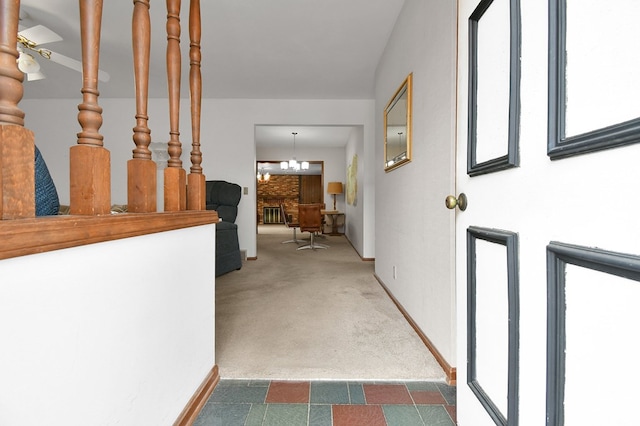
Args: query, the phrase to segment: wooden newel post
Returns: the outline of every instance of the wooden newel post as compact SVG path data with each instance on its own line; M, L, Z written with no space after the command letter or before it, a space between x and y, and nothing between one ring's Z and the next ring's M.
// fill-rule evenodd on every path
M166 25L167 35L167 51L166 55L167 65L170 124L170 139L168 143L168 151L169 155L168 166L164 172L164 211L175 211L186 210L186 173L182 166L182 162L180 158L182 152L181 143L179 139L180 86L181 72L180 35L180 10L181 4L180 0L167 0L167 21Z
M82 131L78 135L77 145L70 148L70 214L93 215L110 214L110 152L103 147L103 137L98 131L102 124L102 109L97 102L99 94L97 87L98 83L99 53L102 10L102 0L80 0L80 9L82 48L83 78L83 102L78 107L79 111L78 118Z
M191 112L192 131L191 172L188 176L187 187L187 209L192 210L206 210L206 198L205 194L206 184L206 179L202 172L201 161L202 163L202 154L200 150L200 128L202 87L201 70L201 50L200 46L201 32L201 25L200 4L200 0L191 0L190 5L189 21L190 41L190 78Z
M149 60L150 56L150 29L149 0L133 0L134 6L132 23L134 72L136 95L136 126L133 130L133 140L136 146L133 152L133 158L127 162L128 190L128 211L140 213L157 211L157 168L149 149L151 138L151 132L147 125L148 121L147 109L148 103Z
M19 8L20 4L19 0L0 0L0 69L0 136L0 219L7 219L35 217L34 149L34 136L32 132L24 128L24 112L17 106L23 95L22 81L24 77L18 68L16 62L19 53L16 48L17 40Z

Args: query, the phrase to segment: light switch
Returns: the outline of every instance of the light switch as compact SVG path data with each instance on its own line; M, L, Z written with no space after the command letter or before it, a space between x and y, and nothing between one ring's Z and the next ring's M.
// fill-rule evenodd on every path
M248 195L249 191L248 187L243 187L244 191L244 195Z

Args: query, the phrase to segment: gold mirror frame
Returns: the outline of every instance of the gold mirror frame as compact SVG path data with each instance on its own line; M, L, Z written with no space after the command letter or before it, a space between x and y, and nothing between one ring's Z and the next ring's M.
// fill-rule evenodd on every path
M384 141L384 167L386 173L411 161L411 152L412 142L411 138L412 128L412 73L410 73L400 86L385 108L384 113L384 128L385 132Z

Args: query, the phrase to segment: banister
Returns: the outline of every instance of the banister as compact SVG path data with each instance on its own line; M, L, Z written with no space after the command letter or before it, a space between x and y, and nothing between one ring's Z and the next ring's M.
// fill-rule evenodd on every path
M16 51L20 1L16 0L0 0L0 63L0 220L35 217L34 150L34 134L23 126L25 113L17 106L23 95L22 83L24 76L17 66L18 51Z
M74 216L62 215L0 222L0 259L4 259L34 254L131 237L209 224L214 224L218 222L218 216L216 211L206 211L192 212L169 212L138 214L129 213L100 216Z
M132 16L132 39L136 108L136 125L133 129L133 140L136 146L133 152L133 158L127 162L127 190L128 210L135 213L157 212L157 169L156 164L153 160L149 146L151 142L151 131L148 126L148 114L147 116L151 24L149 11L150 5L149 0L133 0L134 8Z
M165 211L177 211L186 209L186 173L182 167L182 162L180 158L182 151L179 135L180 90L181 70L180 37L181 30L180 21L180 10L181 4L180 0L167 0L167 21L166 25L167 33L167 49L166 54L168 86L170 136L168 144L168 151L169 155L168 166L165 170L164 180L164 205Z
M200 133L202 86L201 69L201 49L200 45L201 33L201 25L200 4L200 0L191 0L190 4L189 19L190 49L190 85L191 107L192 139L192 149L190 158L192 165L188 176L187 193L187 209L192 210L204 210L206 207L206 178L202 172L201 161L202 163L202 154L200 150Z
M78 135L77 144L70 148L70 199L71 213L81 215L109 215L111 203L111 186L110 153L103 145L103 137L99 132L102 122L102 109L98 104L99 91L98 85L99 52L102 16L102 0L79 0L82 54L83 84L81 91L84 100L78 107L78 121L81 127L81 131Z

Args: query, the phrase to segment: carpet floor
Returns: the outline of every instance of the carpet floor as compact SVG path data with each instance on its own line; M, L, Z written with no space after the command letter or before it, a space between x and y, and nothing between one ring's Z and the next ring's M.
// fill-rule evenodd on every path
M281 244L292 237L292 231L281 225L259 226L257 260L244 261L242 269L216 278L216 360L222 379L393 381L445 381L445 374L432 355L374 277L374 263L362 261L345 236L325 236L316 241L331 246L323 250L298 250L295 243Z

